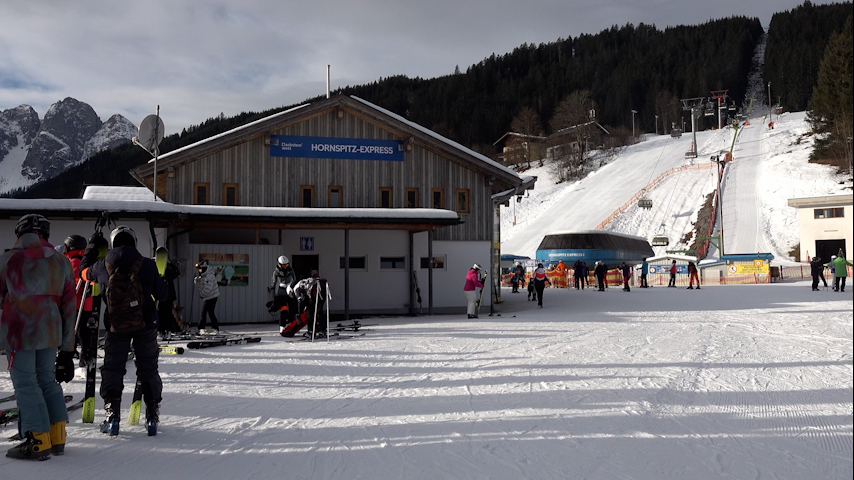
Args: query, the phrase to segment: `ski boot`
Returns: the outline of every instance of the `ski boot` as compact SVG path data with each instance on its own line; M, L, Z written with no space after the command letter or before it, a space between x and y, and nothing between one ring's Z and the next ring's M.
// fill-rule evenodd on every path
M105 412L105 419L100 426L100 431L111 436L116 436L119 434L120 416L120 399L105 399L105 404L104 408Z
M51 453L50 432L39 432L41 433L26 432L23 443L11 448L7 451L6 456L10 458L36 460L45 460L50 459Z
M66 441L66 421L60 421L52 424L50 426L51 453L54 455L63 455Z
M147 403L146 406L146 424L147 432L148 436L157 436L157 429L159 422L159 404Z

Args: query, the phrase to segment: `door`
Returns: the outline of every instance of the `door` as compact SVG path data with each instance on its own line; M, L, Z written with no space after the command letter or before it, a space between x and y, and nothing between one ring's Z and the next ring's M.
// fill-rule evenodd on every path
M291 259L292 263L291 264L296 274L297 279L300 280L309 277L312 270L319 270L319 255L293 255Z

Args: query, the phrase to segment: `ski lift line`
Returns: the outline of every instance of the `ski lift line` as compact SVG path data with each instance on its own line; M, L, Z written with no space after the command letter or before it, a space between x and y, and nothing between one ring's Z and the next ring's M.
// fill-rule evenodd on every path
M690 170L711 169L715 164L709 162L705 163L676 166L661 174L652 182L643 189L635 194L635 195L594 228L594 230L601 230L606 228L615 218L629 209L637 202L644 190L651 190L669 176L684 170Z

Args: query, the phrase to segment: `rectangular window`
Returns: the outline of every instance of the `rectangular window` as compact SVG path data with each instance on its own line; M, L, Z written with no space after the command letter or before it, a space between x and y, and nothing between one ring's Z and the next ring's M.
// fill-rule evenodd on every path
M379 190L379 208L392 208L392 187L381 187Z
M222 197L223 205L228 206L238 206L238 185L235 183L224 183L223 186L223 192Z
M209 183L194 183L194 187L193 200L194 204L201 205L209 205Z
M367 257L363 256L358 256L354 257L352 255L349 259L349 266L350 270L367 270ZM339 258L339 269L343 270L345 267L345 259L343 256Z
M445 269L445 256L438 256L433 258L433 269ZM430 267L429 263L429 257L420 257L420 269L427 269Z
M328 186L328 202L327 206L330 208L341 208L343 205L342 186Z
M405 268L405 257L380 257L380 269L387 270L391 269L396 270L401 270Z
M300 188L300 207L309 208L314 207L314 186L302 185Z
M445 209L444 189L431 189L431 208L436 209Z
M456 212L458 213L465 214L470 213L469 189L457 189L456 194Z
M407 188L405 191L405 208L419 208L418 190L417 188Z
M827 209L814 209L814 219L835 218L844 218L844 208L829 208Z

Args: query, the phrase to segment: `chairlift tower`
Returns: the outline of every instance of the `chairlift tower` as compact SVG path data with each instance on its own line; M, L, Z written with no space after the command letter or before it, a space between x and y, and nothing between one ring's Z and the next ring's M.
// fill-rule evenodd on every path
M696 98L681 99L683 106L683 110L691 112L692 138L692 143L689 151L685 153L685 158L697 158L696 125L696 119L703 106L706 97L698 97Z
M722 129L722 115L721 111L725 106L725 99L727 98L727 94L728 90L720 90L716 91L711 91L712 96L717 99L718 106L717 111L718 109L718 129Z

